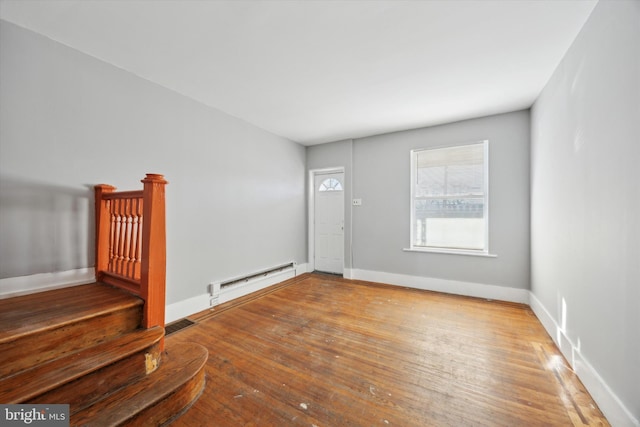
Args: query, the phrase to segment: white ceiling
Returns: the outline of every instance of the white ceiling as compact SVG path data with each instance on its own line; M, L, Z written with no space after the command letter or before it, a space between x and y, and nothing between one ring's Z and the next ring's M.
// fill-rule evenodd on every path
M0 1L1 18L41 34L281 136L307 145L408 129L522 109L531 106L595 6L596 0L551 0L311 1L211 1L168 0L162 1L60 0Z

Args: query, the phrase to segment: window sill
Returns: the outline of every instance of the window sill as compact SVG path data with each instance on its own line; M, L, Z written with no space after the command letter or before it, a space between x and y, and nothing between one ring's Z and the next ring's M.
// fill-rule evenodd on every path
M403 251L408 252L415 252L432 253L445 254L460 255L473 256L495 258L497 257L497 254L493 254L485 252L480 251L468 250L455 249L437 248L403 248Z

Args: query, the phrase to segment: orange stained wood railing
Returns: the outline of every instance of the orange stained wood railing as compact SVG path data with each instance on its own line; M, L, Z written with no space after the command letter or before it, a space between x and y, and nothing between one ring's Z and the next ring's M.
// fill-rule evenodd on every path
M114 186L103 184L95 186L96 228L96 257L95 262L96 280L122 288L139 296L145 301L142 326L146 328L157 326L164 327L165 305L166 263L165 190L167 182L161 174L147 174L143 181L143 190L116 192Z

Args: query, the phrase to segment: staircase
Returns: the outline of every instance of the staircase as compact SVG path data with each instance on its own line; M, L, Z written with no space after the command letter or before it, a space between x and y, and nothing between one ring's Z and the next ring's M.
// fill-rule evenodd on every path
M204 368L208 353L202 346L191 343L182 343L162 349L164 328L158 326L142 329L144 300L125 291L100 282L7 299L0 300L0 403L70 404L70 424L75 426L158 425L166 424L182 413L198 398L204 387Z

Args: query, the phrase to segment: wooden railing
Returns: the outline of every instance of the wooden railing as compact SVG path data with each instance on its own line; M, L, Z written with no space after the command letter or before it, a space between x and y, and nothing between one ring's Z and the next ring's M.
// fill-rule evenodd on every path
M142 326L146 328L157 326L164 326L165 304L166 266L165 191L166 181L162 175L148 173L143 180L143 190L117 192L115 187L104 184L95 186L96 229L96 258L95 262L96 280L122 288L138 295L145 300Z

